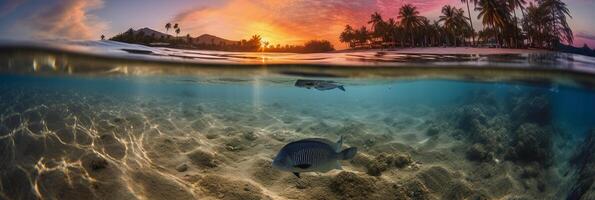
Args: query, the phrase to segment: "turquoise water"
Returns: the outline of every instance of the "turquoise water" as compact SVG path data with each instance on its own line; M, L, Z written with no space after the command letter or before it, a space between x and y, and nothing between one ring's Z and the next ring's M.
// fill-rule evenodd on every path
M543 72L539 69L525 73L510 71L475 70L427 71L398 75L420 69L412 68L397 71L336 68L331 71L319 66L293 64L285 66L231 69L156 63L149 61L91 59L65 54L2 51L0 86L0 199L590 199L594 197L593 187L595 161L590 155L595 149L595 88L591 87L595 75L568 70L571 74ZM301 178L272 168L270 162L283 145L299 139L317 137L333 140L345 136L345 147L358 147L359 151L353 160L342 162L343 169L324 173L302 173ZM346 91L337 89L322 91L293 86L297 79L334 81L344 86ZM501 69L482 65L482 69ZM583 63L576 66L590 67Z

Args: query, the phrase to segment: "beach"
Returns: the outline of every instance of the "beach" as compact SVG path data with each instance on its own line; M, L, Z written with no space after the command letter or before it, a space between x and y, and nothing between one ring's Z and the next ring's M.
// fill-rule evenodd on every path
M395 48L377 49L373 49L374 50L382 52L383 51L394 53L413 54L429 54L452 55L472 55L476 54L483 55L508 54L520 54L543 53L551 52L552 51L541 49L520 49L506 48L468 47L419 47L417 48ZM344 49L345 50L339 50L333 51L336 53L359 52L371 51L372 49Z

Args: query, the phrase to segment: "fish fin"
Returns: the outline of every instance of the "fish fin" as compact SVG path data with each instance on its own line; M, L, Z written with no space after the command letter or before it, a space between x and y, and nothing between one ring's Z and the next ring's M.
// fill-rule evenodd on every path
M357 152L357 148L355 147L350 147L340 152L340 158L343 160L347 160L351 159L355 156Z
M336 164L335 169L342 170L342 167L339 161L336 161Z
M339 139L336 143L335 150L336 152L340 152L341 150L341 149L343 142L343 135L341 135Z
M300 165L295 165L293 166L301 169L306 169L312 166L310 165L312 164L298 164Z
M297 172L293 172L293 173L297 178L301 178L299 173Z
M346 91L343 85L339 85L338 88L343 91Z

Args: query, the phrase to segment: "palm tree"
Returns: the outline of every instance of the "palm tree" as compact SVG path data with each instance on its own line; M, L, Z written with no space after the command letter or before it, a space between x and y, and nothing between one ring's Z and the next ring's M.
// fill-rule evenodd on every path
M432 42L433 43L435 43L440 46L441 44L442 46L442 38L443 29L440 25L438 21L434 21L432 25L433 26L432 30L433 29L434 38Z
M506 0L508 8L508 9L513 11L514 17L514 26L517 27L518 27L518 21L516 13L516 9L519 8L520 8L523 13L524 7L525 3L526 5L526 1L524 0ZM515 41L514 43L515 47L518 47L517 43L518 39L518 31L515 30L514 37L515 35ZM515 29L517 29L516 27Z
M256 51L261 48L262 42L261 44L262 38L260 35L253 35L249 41L247 41L248 47L251 50Z
M173 29L178 29L179 27L178 23L175 23L173 27Z
M105 36L103 34L100 36L101 40L104 40L105 38Z
M415 7L410 4L406 4L401 7L399 11L398 18L400 21L401 26L403 26L404 30L410 33L410 37L411 47L415 47L413 36L414 38L414 33L415 29L421 26L422 21L423 17L419 16L419 12L416 7Z
M377 12L376 12L372 14L371 17L370 21L368 21L368 24L372 24L372 27L375 28L376 28L376 24L377 26L378 24L383 22L382 16Z
M168 22L165 26L166 30L166 34L168 31L171 27L171 23Z
M498 36L498 32L508 24L510 19L508 10L502 2L498 0L481 0L479 4L481 5L476 9L480 12L477 19L482 18L482 24L488 26L488 28L493 28L499 31L494 35L499 45L500 43Z
M176 37L179 35L180 31L181 31L179 27L178 28L177 27L175 31L176 33Z
M373 42L378 42L376 41L378 38L382 38L385 34L386 30L386 25L382 18L382 16L377 12L376 12L372 14L371 17L370 21L368 21L368 24L372 24L372 28Z
M552 18L550 22L554 30L553 31L552 36L554 36L554 40L551 45L556 42L565 41L569 44L573 44L573 34L571 29L568 23L567 24L566 16L572 18L568 9L565 3L560 0L543 0L542 7L543 5L544 9L550 11Z
M421 27L420 27L422 35L423 35L422 45L423 47L427 47L429 45L428 43L429 37L433 31L432 28L433 28L431 24L430 25L430 20L424 17L424 18L421 23Z
M461 35L460 33L470 25L466 23L467 18L464 15L464 11L460 8L458 9L455 7L449 5L445 5L442 9L442 14L444 15L439 16L439 18L438 22L443 22L444 26L445 29L451 34L453 38L454 46L457 46L457 35Z
M476 6L479 0L465 0L461 0L461 2L466 3L468 12L468 20L469 20L472 33L472 40L474 44L475 42L475 33L472 21L470 9L469 4L470 1L473 3L474 7Z
M391 44L393 48L395 47L397 34L398 30L398 25L396 21L392 18L389 18L388 22L386 24L386 31L385 40L387 41L391 41Z
M340 41L344 43L348 43L350 48L356 47L355 46L354 42L355 38L355 34L353 29L350 25L346 25L344 30L340 35Z
M523 18L523 29L526 30L529 42L532 46L554 48L556 44L562 41L572 44L573 40L573 34L566 19L566 16L570 16L565 4L559 0L545 0L538 2L538 6L531 3L526 9L526 14Z
M362 45L366 44L370 37L370 33L369 32L365 26L362 26L361 28L355 31L355 38L359 46L364 46Z

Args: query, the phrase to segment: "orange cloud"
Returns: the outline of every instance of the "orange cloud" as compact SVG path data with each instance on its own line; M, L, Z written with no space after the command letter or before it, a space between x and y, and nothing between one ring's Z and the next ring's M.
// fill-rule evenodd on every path
M347 23L361 23L359 19L366 18L369 13L353 12L353 10L365 8L371 9L375 5L364 2L356 2L348 0L333 1L273 0L260 1L254 0L232 0L221 7L213 8L201 8L188 11L178 15L173 19L188 31L196 35L204 33L209 33L231 39L249 38L253 34L258 34L273 44L300 44L310 39L328 39L338 44L337 35Z
M81 39L97 39L102 32L106 29L107 25L95 16L88 13L91 10L102 8L103 0L65 0L56 4L37 11L30 17L23 22L27 28L31 30L33 36L44 38L58 38Z
M371 13L377 11L381 13L387 18L391 17L395 18L399 7L403 4L403 0L362 0L358 1L350 0L232 0L219 7L197 8L181 13L174 17L173 21L180 24L184 30L195 35L206 33L212 34L231 39L249 38L252 34L259 34L273 44L301 44L310 39L325 39L331 41L337 46L342 46L338 40L338 36L346 24L358 26L365 25ZM414 0L410 2L418 7L422 13L428 10L435 10L451 0Z

